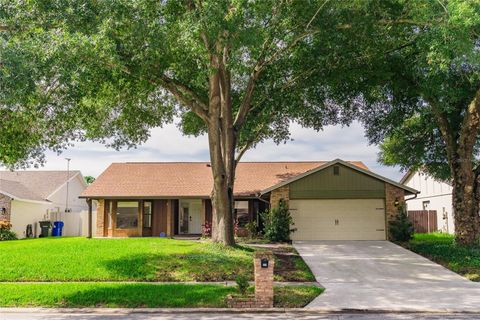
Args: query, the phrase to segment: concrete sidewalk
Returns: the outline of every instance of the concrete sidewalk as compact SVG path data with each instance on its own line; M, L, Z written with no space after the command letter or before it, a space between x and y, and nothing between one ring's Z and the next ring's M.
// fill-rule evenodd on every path
M449 270L401 247L387 241L304 241L295 243L294 246L312 270L318 282L326 288L325 292L309 304L307 308L318 308L332 310L371 310L446 312L480 312L480 283L472 282Z
M351 320L355 319L364 320L404 320L425 319L429 320L452 319L480 319L480 314L418 313L375 313L361 312L333 313L301 309L243 310L221 309L121 309L114 308L110 309L105 308L59 309L37 308L0 308L0 320L64 320L68 319L105 320L145 320L149 319L157 320L178 319L183 320L198 319L215 320L238 319L263 319L282 320L290 319L303 320L324 319Z

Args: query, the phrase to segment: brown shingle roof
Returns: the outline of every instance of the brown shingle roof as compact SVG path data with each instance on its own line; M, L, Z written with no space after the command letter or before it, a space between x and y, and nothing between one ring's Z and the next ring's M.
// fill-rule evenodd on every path
M67 171L0 171L0 193L7 193L17 198L26 200L45 201L50 195L67 181ZM71 178L78 174L80 171L70 171L69 176Z
M95 198L108 197L207 197L211 194L213 183L211 169L208 162L164 162L160 163L113 163L82 193L81 197L91 197ZM326 163L324 160L315 162L242 162L237 165L234 196L250 196L256 194L265 189L294 176L316 168ZM353 165L369 170L362 162L352 160Z

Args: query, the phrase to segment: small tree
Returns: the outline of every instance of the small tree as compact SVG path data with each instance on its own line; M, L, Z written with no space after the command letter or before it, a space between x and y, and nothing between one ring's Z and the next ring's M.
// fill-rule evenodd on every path
M11 228L11 224L5 223L0 222L0 241L12 240L16 240L17 238L16 234L12 231L10 230Z
M237 288L240 294L244 296L247 294L247 291L249 287L249 281L248 277L244 274L240 274L236 277L235 281L236 279Z
M261 214L261 216L264 222L264 234L265 238L271 241L277 242L281 242L290 241L290 233L297 230L291 227L294 223L287 206L285 201L281 200L278 207L266 212Z
M408 241L412 238L414 230L413 225L408 218L405 206L400 204L398 208L398 213L393 221L389 221L389 229L390 237L393 241L404 242Z
M92 176L85 176L84 178L85 182L89 185L93 183L96 179Z

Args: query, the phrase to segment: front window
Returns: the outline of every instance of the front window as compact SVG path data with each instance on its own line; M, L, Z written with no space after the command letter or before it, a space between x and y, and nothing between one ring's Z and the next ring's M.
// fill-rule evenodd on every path
M117 203L116 218L116 229L130 229L138 227L138 212L139 206L137 201L133 202L120 201Z
M248 207L248 201L235 201L235 217L238 222L239 227L244 227L246 224L250 222L250 219Z
M152 202L150 201L146 201L144 202L144 206L143 215L144 213L143 220L143 227L146 228L151 228L152 224Z

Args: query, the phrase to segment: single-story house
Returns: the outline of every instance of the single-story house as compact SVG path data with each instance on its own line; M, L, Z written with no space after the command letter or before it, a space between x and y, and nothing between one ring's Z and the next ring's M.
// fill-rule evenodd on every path
M27 237L27 226L31 225L32 236L36 237L40 234L39 221L64 221L63 234L67 236L76 236L87 235L87 225L88 207L84 199L79 199L79 195L86 189L87 185L80 171L0 171L0 222L11 224L13 230L19 238Z
M419 171L409 170L400 181L400 183L420 191L420 194L416 197L407 201L407 210L412 211L436 211L436 226L438 231L454 234L454 223L452 197L452 186L447 182L437 180L429 175Z
M252 221L259 222L259 213L277 205L282 198L288 204L297 230L292 236L293 240L386 240L388 221L399 212L397 206L404 201L404 195L417 194L416 190L371 172L363 163L356 161L348 162L338 159L330 162L240 162L237 167L234 191L236 219L241 227ZM203 162L176 162L172 163L113 163L82 193L81 197L97 201L96 228L98 237L166 236L202 234L202 225L212 220L212 206L210 198L213 183L210 164Z

